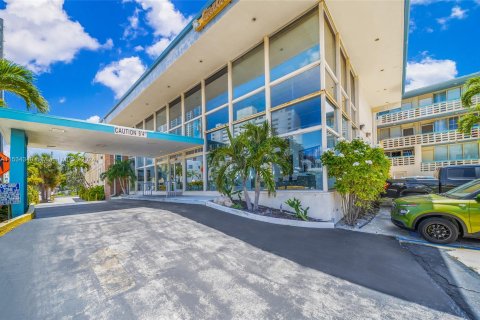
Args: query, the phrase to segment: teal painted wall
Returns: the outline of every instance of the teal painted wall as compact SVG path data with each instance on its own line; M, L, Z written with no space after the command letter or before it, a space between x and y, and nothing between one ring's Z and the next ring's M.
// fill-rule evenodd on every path
M12 216L15 217L22 215L28 210L27 187L27 148L28 140L24 130L11 129L11 143L10 156L11 160L10 175L10 183L20 183L20 204L12 205Z

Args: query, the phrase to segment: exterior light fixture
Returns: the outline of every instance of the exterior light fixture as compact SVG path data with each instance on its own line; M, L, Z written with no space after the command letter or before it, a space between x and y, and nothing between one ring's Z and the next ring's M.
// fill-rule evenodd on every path
M65 133L65 130L63 129L55 128L51 128L50 131L54 133Z
M377 42L381 39L379 38L375 38L374 41Z

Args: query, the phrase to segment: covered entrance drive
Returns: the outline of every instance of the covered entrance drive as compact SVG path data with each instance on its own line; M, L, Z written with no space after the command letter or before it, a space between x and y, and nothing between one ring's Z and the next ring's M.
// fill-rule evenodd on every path
M120 154L126 156L138 156L154 158L170 155L188 149L203 146L203 139L125 127L96 123L91 123L81 120L62 118L41 114L37 114L2 108L0 108L0 129L6 141L11 146L10 153L11 162L10 181L20 183L21 193L21 204L13 205L13 217L18 216L26 212L28 206L26 193L27 189L27 146L37 148L45 148L53 150L64 150L103 154ZM177 170L182 170L181 165Z

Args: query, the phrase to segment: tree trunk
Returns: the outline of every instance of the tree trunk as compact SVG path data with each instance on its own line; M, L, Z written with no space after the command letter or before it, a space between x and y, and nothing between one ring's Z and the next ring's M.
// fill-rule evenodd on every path
M244 193L245 201L247 205L247 209L248 211L252 211L252 206L248 192L246 185L246 181L244 179L242 183Z
M258 205L260 194L260 178L258 174L256 174L255 177L255 192L254 207L254 211L258 211Z
M124 185L125 183L124 179L119 179L121 190L122 188L122 194L125 195L126 193L125 194L125 189Z

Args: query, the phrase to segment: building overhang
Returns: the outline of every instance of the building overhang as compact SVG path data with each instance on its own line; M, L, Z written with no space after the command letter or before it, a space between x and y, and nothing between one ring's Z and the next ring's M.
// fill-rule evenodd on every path
M192 23L189 24L136 83L127 92L118 103L104 118L104 122L127 126L139 122L198 83L204 78L261 41L263 36L271 34L306 11L318 4L318 0L271 1L234 0L228 5L200 32L195 31ZM404 48L405 0L377 1L359 1L327 0L326 3L356 72L360 77L360 85L362 91L371 107L400 101L402 92Z
M105 124L91 123L80 120L57 117L36 113L32 113L4 108L0 108L0 130L6 141L10 144L11 128L25 131L28 138L28 147L56 150L62 150L106 154L119 154L129 156L157 157L174 153L187 149L203 146L204 140L200 139L170 134Z

